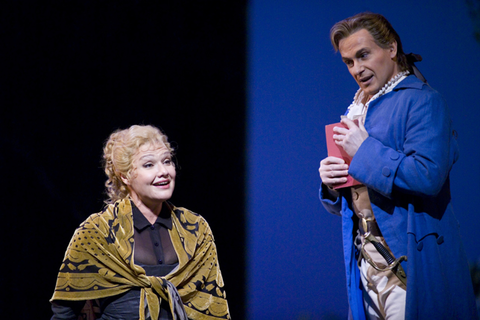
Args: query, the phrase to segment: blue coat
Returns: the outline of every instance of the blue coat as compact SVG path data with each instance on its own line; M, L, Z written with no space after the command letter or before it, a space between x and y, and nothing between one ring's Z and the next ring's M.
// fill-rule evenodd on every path
M458 156L458 147L446 104L437 92L413 76L409 76L390 92L370 103L365 123L369 136L359 148L350 165L349 174L367 186L375 217L386 241L396 257L406 255L409 260L402 263L407 275L406 319L477 319L473 290L466 257L460 238L458 223L454 215L450 201L449 173ZM359 272L356 262L356 254L352 235L357 227L351 205L351 191L347 188L341 190L341 195L335 202L326 198L326 190L320 189L320 198L328 212L342 216L343 247L346 267L347 289L351 314L354 319L365 319Z

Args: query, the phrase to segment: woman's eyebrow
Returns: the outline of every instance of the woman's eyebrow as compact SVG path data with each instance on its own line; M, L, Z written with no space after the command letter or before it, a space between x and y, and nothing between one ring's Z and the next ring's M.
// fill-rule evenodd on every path
M150 153L146 154L140 157L139 160L142 160L146 158L155 158L156 156L157 155L153 153ZM166 151L162 153L159 156L162 158L167 156L171 156L171 153L168 151Z

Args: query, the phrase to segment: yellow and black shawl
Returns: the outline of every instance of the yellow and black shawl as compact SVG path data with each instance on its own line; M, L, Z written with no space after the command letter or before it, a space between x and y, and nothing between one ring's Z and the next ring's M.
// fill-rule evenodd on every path
M141 319L145 319L145 308L144 301L146 300L152 319L157 320L161 299L168 300L173 312L173 306L171 292L168 288L168 281L176 287L181 298L189 319L209 320L220 319L230 319L227 301L223 287L224 283L218 263L215 243L209 225L201 216L183 208L178 208L166 203L171 210L173 227L170 231L171 239L179 260L179 266L171 273L164 277L147 276L144 269L133 262L134 229L131 204L129 199L123 199L109 206L103 211L92 215L84 221L76 231L68 247L58 275L55 291L51 300L90 300L117 295L125 292L134 287L140 287L141 291L139 315Z

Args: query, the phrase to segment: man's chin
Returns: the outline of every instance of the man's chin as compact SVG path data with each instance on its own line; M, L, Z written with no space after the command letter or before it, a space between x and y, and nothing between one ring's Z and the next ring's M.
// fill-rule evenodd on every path
M371 97L378 93L380 90L380 88L374 88L371 86L366 86L368 87L364 87L363 90L364 94L365 94Z

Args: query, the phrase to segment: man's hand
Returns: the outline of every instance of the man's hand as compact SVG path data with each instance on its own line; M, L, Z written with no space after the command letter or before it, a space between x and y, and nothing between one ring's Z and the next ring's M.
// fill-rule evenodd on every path
M320 176L322 183L331 188L335 185L347 182L348 170L348 166L343 159L331 156L324 159L320 162L320 166L319 170Z
M351 120L347 118L344 118L340 121L348 127L348 129L340 127L334 127L333 130L334 133L333 138L336 144L342 147L349 156L353 157L356 153L363 142L367 139L369 135L365 128L361 119L358 121L359 127Z

